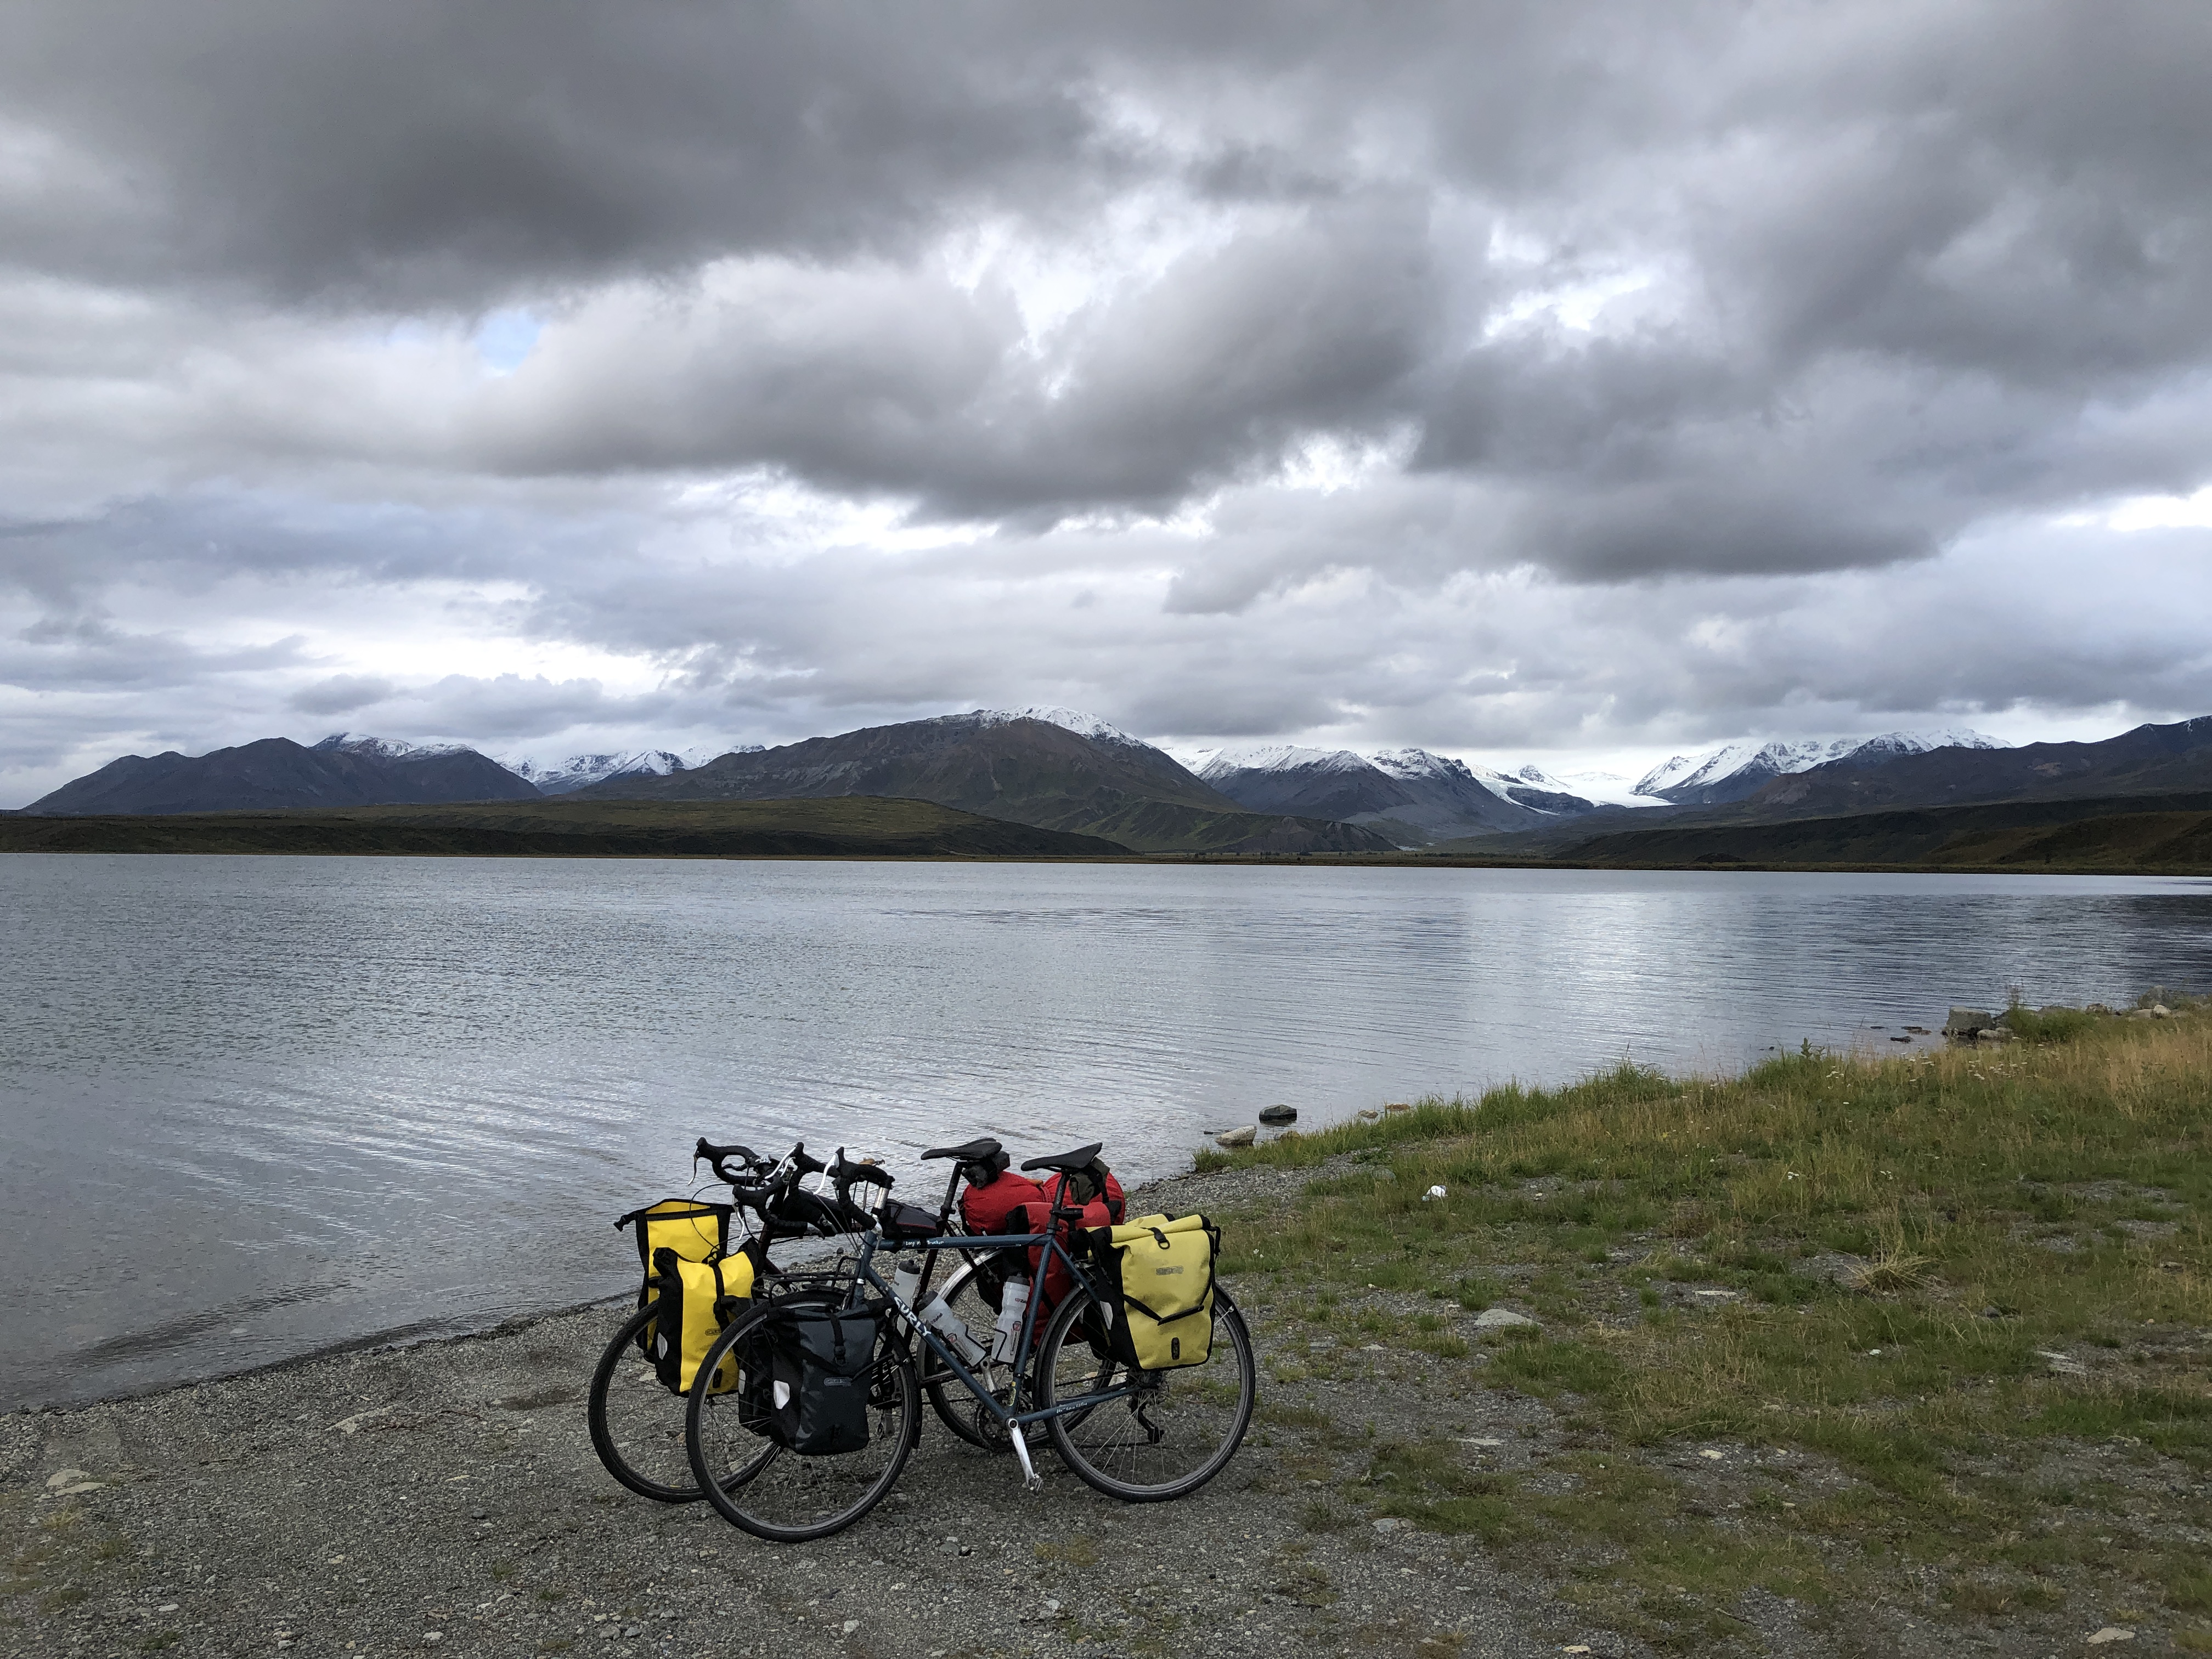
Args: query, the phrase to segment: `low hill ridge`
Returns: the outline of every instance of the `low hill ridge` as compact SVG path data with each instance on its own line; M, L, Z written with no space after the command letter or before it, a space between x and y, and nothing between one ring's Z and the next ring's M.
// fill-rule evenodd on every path
M478 751L461 747L425 748L340 733L312 747L276 737L190 757L174 750L151 757L124 756L23 808L24 816L153 815L247 810L276 811L398 804L427 804L537 799L538 790Z

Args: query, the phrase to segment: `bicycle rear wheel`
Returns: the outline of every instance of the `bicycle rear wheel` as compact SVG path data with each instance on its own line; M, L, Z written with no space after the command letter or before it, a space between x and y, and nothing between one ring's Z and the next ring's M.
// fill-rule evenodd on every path
M934 1413L949 1430L965 1442L993 1452L1010 1452L1012 1442L988 1415L979 1419L979 1402L966 1384L924 1344L917 1340L914 1353L921 1383ZM947 1279L941 1290L949 1305L976 1340L988 1347L997 1313L983 1297L975 1267L964 1261ZM1009 1367L971 1368L986 1381L1004 1384L996 1391L1002 1405L1010 1393Z
M1255 1368L1249 1332L1227 1291L1216 1285L1211 1351L1206 1364L1163 1371L1130 1373L1109 1355L1096 1298L1079 1285L1055 1311L1041 1345L1036 1377L1038 1409L1066 1403L1072 1408L1045 1421L1054 1449L1071 1470L1100 1492L1133 1503L1178 1498L1200 1488L1228 1465L1249 1424L1256 1398ZM1085 1407L1085 1397L1100 1395L1097 1405Z
M725 1360L735 1360L735 1386L717 1395L696 1386L686 1407L685 1443L693 1477L715 1509L734 1525L769 1541L796 1542L826 1536L854 1524L886 1495L902 1471L918 1431L921 1395L913 1361L897 1334L887 1328L879 1342L869 1384L867 1444L853 1453L799 1456L770 1439L747 1406L747 1380L771 1370L770 1323L782 1310L766 1305L733 1322L712 1346L698 1370L702 1380L716 1376Z
M607 1345L593 1372L587 1399L587 1423L593 1448L609 1473L624 1486L642 1496L663 1503L690 1503L702 1496L691 1471L684 1443L685 1399L660 1384L656 1369L636 1345L653 1322L658 1306L651 1303L634 1312Z

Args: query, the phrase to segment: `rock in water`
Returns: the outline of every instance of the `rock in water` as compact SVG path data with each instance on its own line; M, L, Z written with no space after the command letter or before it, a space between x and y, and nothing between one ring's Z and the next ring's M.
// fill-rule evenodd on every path
M1274 1104L1262 1109L1258 1115L1258 1121L1262 1125L1276 1127L1294 1123L1297 1121L1298 1114L1297 1109L1285 1104Z
M1943 1036L1971 1039L1973 1034L1996 1023L1996 1017L1987 1011L1953 1007L1943 1030Z
M1413 1109L1410 1103L1387 1103L1382 1109L1388 1114L1410 1113Z
M1216 1145L1224 1150L1251 1146L1256 1139L1257 1125L1246 1125L1223 1133L1216 1137Z

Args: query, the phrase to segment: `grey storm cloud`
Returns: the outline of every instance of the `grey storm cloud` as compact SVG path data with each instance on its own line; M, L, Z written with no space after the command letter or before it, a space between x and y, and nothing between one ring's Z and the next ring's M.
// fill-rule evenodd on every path
M981 700L1087 702L1162 732L1358 732L1449 744L1691 736L1884 709L2201 708L2212 686L2171 601L2146 623L2100 599L2087 631L2055 599L2087 563L2193 595L2198 531L2131 540L2050 525L2136 495L2188 495L2212 479L2212 220L2201 168L2212 147L2212 10L2158 0L1406 4L635 5L19 0L0 14L0 620L13 687L103 695L161 678L235 722L357 714L486 737L656 721L774 734ZM456 675L377 660L375 629L403 656L410 606L426 625L495 633L514 648ZM528 655L567 650L642 665L628 690ZM22 715L27 755L100 718ZM514 362L478 350L487 319L523 331Z

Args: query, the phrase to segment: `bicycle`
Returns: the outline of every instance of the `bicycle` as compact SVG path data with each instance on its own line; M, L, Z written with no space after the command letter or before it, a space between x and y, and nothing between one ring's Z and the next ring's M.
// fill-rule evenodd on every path
M1041 1487L1025 1431L1042 1425L1063 1464L1095 1489L1127 1502L1165 1502L1199 1490L1228 1465L1249 1425L1257 1392L1249 1333L1226 1289L1215 1285L1210 1355L1205 1364L1158 1372L1125 1370L1106 1343L1108 1304L1085 1265L1061 1238L1084 1212L1063 1204L1072 1176L1090 1168L1100 1147L1027 1160L1021 1169L1056 1172L1048 1233L901 1237L879 1218L865 1236L836 1310L875 1318L879 1334L867 1381L867 1443L845 1454L799 1456L768 1435L765 1417L784 1308L769 1301L732 1322L707 1352L686 1404L684 1443L695 1483L724 1518L763 1540L794 1543L835 1534L860 1519L891 1490L918 1441L921 1389L911 1337L975 1399L976 1417L1004 1431L1030 1492ZM1069 1286L1048 1315L1042 1292L1030 1297L1012 1341L1011 1387L994 1391L874 1268L873 1257L886 1242L930 1253L1034 1251L1032 1280L1041 1286L1055 1267L1066 1269Z
M741 1145L717 1146L700 1138L693 1160L708 1162L717 1181L730 1187L738 1214L753 1212L761 1221L728 1255L744 1254L751 1260L756 1297L766 1291L783 1297L830 1297L837 1292L806 1270L787 1274L768 1254L778 1242L811 1237L830 1237L857 1233L871 1224L866 1211L851 1201L850 1188L860 1183L890 1186L890 1174L872 1165L848 1163L841 1147L835 1166L810 1157L801 1141L781 1159L766 1158ZM594 1449L609 1473L625 1488L654 1501L675 1504L697 1501L703 1494L692 1478L683 1443L684 1399L662 1385L656 1368L646 1357L659 1305L657 1299L644 1302L614 1334L596 1364L587 1394L586 1423ZM818 1173L830 1176L835 1196L806 1192L799 1182Z

